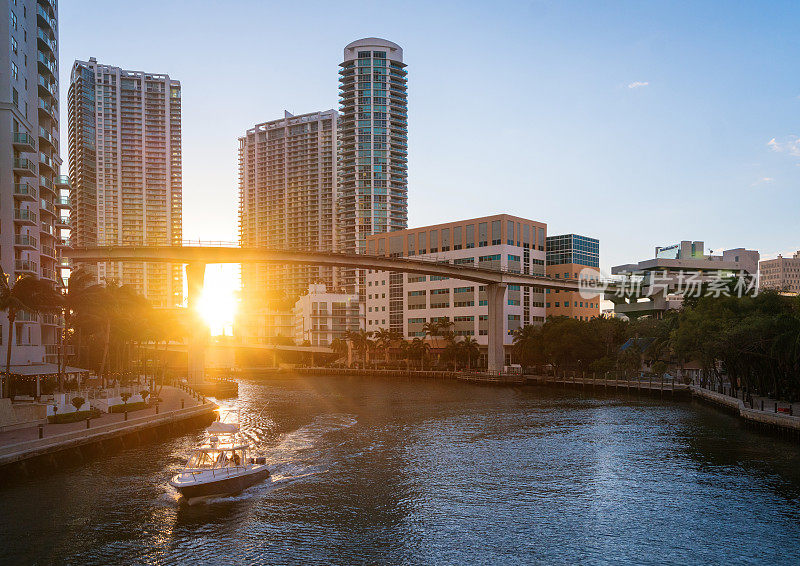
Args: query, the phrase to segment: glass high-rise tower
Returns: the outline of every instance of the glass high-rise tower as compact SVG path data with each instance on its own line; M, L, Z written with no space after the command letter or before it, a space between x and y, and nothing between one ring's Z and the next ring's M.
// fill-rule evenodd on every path
M340 65L339 188L338 212L339 222L339 247L341 251L365 253L367 235L407 228L407 76L401 47L393 42L377 38L364 38L351 43L344 48L344 60ZM359 276L356 270L343 270L342 283L350 293L363 287L363 273Z

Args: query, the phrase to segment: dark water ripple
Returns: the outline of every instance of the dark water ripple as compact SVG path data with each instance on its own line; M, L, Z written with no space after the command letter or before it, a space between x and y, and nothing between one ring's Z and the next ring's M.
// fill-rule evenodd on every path
M287 563L496 564L800 564L800 450L797 445L747 430L735 419L700 405L602 395L591 396L541 388L496 389L442 382L300 377L239 382L244 431L270 463L273 479L238 495L191 507L179 504L165 480L179 469L201 432L133 449L60 472L0 485L0 564L283 564Z

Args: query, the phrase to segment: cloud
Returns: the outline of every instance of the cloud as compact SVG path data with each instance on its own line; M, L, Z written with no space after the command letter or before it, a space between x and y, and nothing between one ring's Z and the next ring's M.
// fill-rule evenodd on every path
M636 81L628 84L627 87L630 89L640 88L641 87L645 87L649 85L649 81Z
M798 136L792 135L779 141L777 138L773 138L766 144L774 151L780 153L785 153L796 157L800 157L800 139Z
M763 177L755 181L749 186L753 187L758 185L770 183L774 181L774 178L770 177Z

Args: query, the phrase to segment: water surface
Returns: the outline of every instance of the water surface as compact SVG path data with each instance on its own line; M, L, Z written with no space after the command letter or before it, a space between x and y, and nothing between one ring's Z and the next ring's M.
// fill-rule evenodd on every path
M736 418L695 403L534 387L494 388L439 381L325 377L243 378L236 403L243 411L244 429L270 464L272 479L239 495L189 507L182 504L165 481L182 467L188 450L201 438L201 431L128 450L86 464L0 486L0 564L121 564L388 563L397 564L468 563L673 564L748 563L797 564L800 556L800 450L796 444L746 429Z

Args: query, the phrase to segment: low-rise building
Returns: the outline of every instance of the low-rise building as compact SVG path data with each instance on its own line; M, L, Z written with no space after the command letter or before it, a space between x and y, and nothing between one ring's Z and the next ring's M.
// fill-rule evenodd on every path
M759 283L762 289L774 289L795 294L800 293L800 250L790 258L785 258L781 255L774 259L761 261L759 272Z
M367 254L395 257L418 257L443 263L464 264L528 274L545 274L546 224L505 214L491 216L367 236ZM488 305L485 287L471 282L435 276L377 271L369 271L366 276L366 330L371 331L386 328L399 332L406 338L423 337L425 323L446 320L454 323L452 330L458 336L474 337L485 352L488 342ZM545 313L543 289L509 285L506 291L504 322L504 340L508 352L513 341L513 331L524 325L544 322Z
M585 236L574 234L547 236L546 251L546 273L549 277L571 279L578 279L584 269L589 268L596 272L599 268L599 240ZM589 320L600 315L600 295L591 295L574 291L564 291L548 289L546 295L546 313L547 317L564 316L580 320Z
M654 258L635 263L612 267L612 275L620 279L615 288L605 292L605 298L613 302L616 314L633 318L645 315L660 317L665 311L681 308L684 296L700 293L703 285L711 285L715 293L729 292L721 287L732 278L738 278L741 293L749 291L756 285L760 255L758 251L737 248L722 251L721 255L705 255L703 241L683 241L679 244L655 248Z
M310 284L307 292L298 299L293 310L294 324L294 337L297 344L307 343L313 346L330 346L334 339L344 339L346 332L356 332L363 328L363 310L358 300L358 295L341 292L329 292L324 284Z

